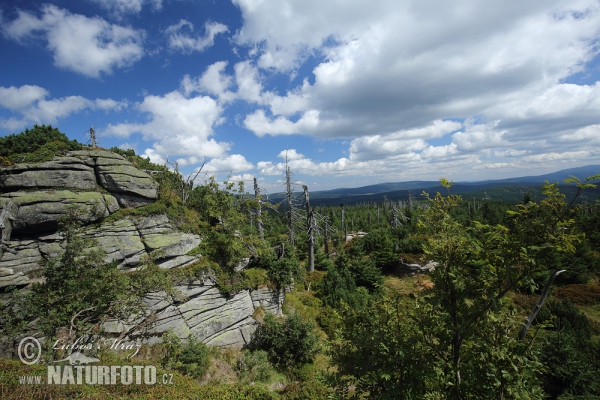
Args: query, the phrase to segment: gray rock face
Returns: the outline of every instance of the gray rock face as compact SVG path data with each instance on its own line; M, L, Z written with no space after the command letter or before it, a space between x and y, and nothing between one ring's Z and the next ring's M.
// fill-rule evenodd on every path
M179 232L171 225L167 217L163 215L147 217L130 217L112 222L104 223L99 226L91 226L84 230L84 235L95 240L106 254L105 262L117 260L121 268L129 268L136 267L144 257L153 254L156 262L161 268L173 268L185 266L197 260L197 256L189 256L185 254L200 244L201 238L197 235ZM59 257L63 250L61 244L62 238L58 233L49 235L39 235L32 239L14 239L8 242L8 246L14 253L6 252L0 260L0 268L11 268L16 272L27 273L41 268L40 263L43 257Z
M0 268L0 287L25 285L29 283L30 279L21 272L15 273L12 269L8 268Z
M51 231L57 229L59 218L66 213L68 208L74 206L80 213L80 220L87 223L96 221L111 214L111 209L115 210L116 199L112 196L96 192L75 192L67 190L49 190L28 192L21 191L4 194L0 197L0 207L12 198L18 210L13 221L13 234L25 231L30 232Z
M434 270L438 263L433 261L426 264L427 265L422 265L415 263L410 264L403 261L401 261L397 268L397 272L402 275L414 275L418 274L429 273Z
M96 187L96 179L94 173L94 169L86 165L79 159L72 157L58 157L53 160L39 164L18 164L8 167L3 168L0 177L0 192L5 192L18 190L26 188L71 188L83 190L94 190Z
M202 242L199 236L178 231L165 215L142 217L131 216L111 222L96 223L122 208L137 207L153 202L158 196L158 186L150 175L136 168L120 155L101 150L82 150L68 153L66 157L58 157L51 161L37 164L21 164L0 168L0 211L10 209L11 220L5 214L0 251L0 288L11 286L21 287L39 279L30 274L42 268L41 263L43 259L60 257L64 249L63 237L56 231L59 219L72 206L80 211L80 220L88 225L81 234L93 239L106 254L105 262L117 261L122 269L139 267L142 259L150 255L161 268L180 268L198 260L198 256L187 255ZM194 335L208 344L216 346L242 347L249 342L257 323L252 317L258 306L280 316L284 293L266 288L252 291L244 290L230 297L221 295L212 276L205 276L199 280L177 286L176 290L182 294L175 299L165 293L150 293L144 299L147 309L148 324L131 339L140 338L148 343L158 342L166 331L171 330L184 339ZM108 333L118 334L141 323L140 316L132 316L133 320L125 322L106 322L105 327Z
M148 204L158 198L158 186L151 176L135 167L120 155L108 151L98 150L82 150L78 151L69 152L67 156L79 159L88 166L93 167L98 179L97 183L116 197L121 207L137 207Z
M221 294L210 279L202 281L195 281L185 285L176 286L175 289L180 292L185 300L177 303L163 292L150 293L144 300L152 319L152 323L146 326L145 330L129 340L140 339L149 343L158 342L163 334L170 330L183 340L193 336L212 346L241 348L248 344L254 331L257 326L257 322L252 316L257 307L261 307L280 316L283 292L269 289L261 289L257 291L244 290L229 298ZM107 333L118 334L122 333L124 329L130 328L133 324L128 325L111 322L104 325Z

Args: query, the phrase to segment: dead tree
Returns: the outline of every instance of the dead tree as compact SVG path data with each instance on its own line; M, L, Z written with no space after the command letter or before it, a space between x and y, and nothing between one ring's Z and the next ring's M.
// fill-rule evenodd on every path
M253 179L254 184L255 198L257 199L258 203L256 212L257 218L257 224L260 238L264 240L264 230L262 218L262 203L260 195L260 189L257 182L257 180L254 176L254 181Z
M402 225L401 224L398 219L398 211L394 203L391 208L391 212L390 223L392 228L396 228L398 225Z
M525 324L520 331L518 336L518 340L522 341L525 337L529 328L541 309L549 293L550 286L551 286L556 276L567 270L552 270L550 277L546 283L541 296L537 303L528 317Z
M309 271L310 273L314 272L314 247L315 221L315 217L313 211L310 206L308 187L304 184L303 186L305 198L306 214L307 212L306 221L309 250L308 257Z
M92 147L93 148L97 148L97 141L95 129L94 129L92 125L89 130L85 132L85 133L89 139L88 138L88 143L90 143Z
M326 215L324 218L324 240L325 252L327 259L329 256L329 248L328 239L329 241L328 235L329 229L328 218Z
M347 235L347 230L345 224L345 214L344 203L340 204L341 210L341 228L344 235L344 242L346 241Z
M293 220L293 197L291 185L291 174L289 166L287 166L287 154L286 156L286 191L288 210L287 209L288 225L288 237L291 245L294 246L294 241Z
M197 177L202 170L206 163L205 157L202 164L198 170L194 174L194 172L191 173L184 179L182 174L178 171L178 165L177 161L171 163L166 156L165 161L165 166L170 165L173 169L175 174L179 177L180 181L179 185L179 189L181 193L182 204L185 205L193 188L194 182Z

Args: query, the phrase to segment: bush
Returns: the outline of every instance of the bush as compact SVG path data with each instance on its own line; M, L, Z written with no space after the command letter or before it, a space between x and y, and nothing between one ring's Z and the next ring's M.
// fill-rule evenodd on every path
M542 377L545 391L552 398L574 398L574 396L583 396L580 398L598 398L592 395L600 395L600 381L598 381L598 371L600 367L600 348L598 344L591 340L591 325L586 316L582 313L568 300L549 301L545 314L547 320L551 321L551 329L543 339L542 346L542 360L545 365Z
M336 263L336 266L330 265L327 269L327 273L323 278L320 284L317 288L319 292L320 297L324 304L333 307L337 307L343 302L352 303L352 296L356 289L354 278L347 267L341 263Z
M294 313L283 319L278 319L272 314L266 314L264 320L264 324L258 327L255 333L250 346L251 348L264 350L268 352L269 357L274 364L281 368L288 368L312 362L318 350L317 345L317 337L313 332L315 327L312 322L303 322L299 314Z
M354 263L350 268L351 271L354 275L356 285L365 287L372 292L380 288L383 283L383 277L380 270L376 267L375 262L370 259L365 259Z
M186 375L196 378L202 377L206 372L210 364L209 349L204 343L193 336L189 337L186 343L182 343L176 335L169 331L163 337L163 345L165 349L165 353L163 359L163 366L167 369L174 369Z
M34 160L30 153L37 152L38 159L42 154L38 150L45 146L47 147L47 152L56 151L78 150L84 147L75 140L72 141L63 133L49 125L35 125L32 130L27 129L21 133L9 135L0 139L0 156L8 157L13 162L35 162L46 161L46 159L42 160ZM51 142L52 145L48 146Z
M269 362L267 352L263 350L254 350L256 351L245 350L243 356L238 361L235 367L237 373L240 380L250 382L258 381L263 382L268 382L271 378L274 372L273 368Z

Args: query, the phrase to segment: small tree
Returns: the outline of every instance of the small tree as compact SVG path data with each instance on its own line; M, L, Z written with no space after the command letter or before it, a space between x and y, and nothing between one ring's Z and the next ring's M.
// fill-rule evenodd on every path
M267 313L264 319L264 324L258 327L254 335L251 347L266 350L274 364L282 368L288 368L312 362L318 350L317 345L317 337L313 332L315 327L313 323L302 321L300 314L294 313L279 321L273 314Z
M439 263L431 277L435 286L427 301L435 305L433 317L440 338L439 351L440 379L452 398L462 398L473 386L472 379L479 379L472 374L463 373L473 368L471 351L477 348L474 341L480 332L487 332L497 318L503 307L502 299L510 291L520 287L535 288L537 279L548 270L552 268L553 252L573 252L575 243L582 239L573 230L572 210L556 185L545 183L544 188L545 199L538 203L519 204L516 210L510 212L512 219L509 226L482 224L476 221L470 226L464 226L452 218L450 211L458 205L461 200L459 196L449 194L444 197L438 193L434 198L429 198L429 207L419 222L419 228L430 237L424 249L429 258ZM441 184L449 190L452 183L442 179ZM504 388L507 394L510 388ZM485 347L480 351L488 351Z

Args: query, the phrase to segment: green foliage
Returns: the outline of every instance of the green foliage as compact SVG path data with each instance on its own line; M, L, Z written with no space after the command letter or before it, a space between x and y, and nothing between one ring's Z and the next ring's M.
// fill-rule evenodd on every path
M573 222L569 214L569 208L556 185L546 184L544 190L546 197L538 204L530 202L511 212L510 226L491 226L474 221L472 226L464 226L451 216L450 210L458 206L461 200L459 196L450 195L443 197L438 193L435 198L429 200L429 208L422 216L419 223L424 233L430 236L424 250L429 257L440 264L430 276L435 285L428 301L437 305L435 316L444 334L439 340L443 351L440 358L445 364L443 377L449 386L451 397L457 398L473 390L464 371L468 369L466 353L471 349L477 349L475 337L494 326L496 315L502 308L502 298L511 290L521 287L535 287L534 280L548 268L554 267L551 256L557 252L574 251L574 244L582 238L573 232ZM531 363L523 362L524 369L534 364L534 356L530 355ZM495 351L496 347L481 347L480 351Z
M31 163L51 160L56 155L60 155L72 150L78 150L84 147L75 140L72 141L63 133L49 125L34 125L33 129L28 129L18 134L13 134L0 138L0 156L4 156L13 163L27 162Z
M299 314L295 313L290 314L287 318L281 319L277 319L274 315L267 313L264 319L264 323L260 326L256 330L252 340L251 347L257 349L261 349L267 351L272 362L277 366L281 368L288 368L312 362L318 350L317 343L317 338L313 331L315 327L313 323L303 321Z
M562 398L572 398L576 396L583 396L580 398L596 398L592 396L600 396L600 381L598 381L598 371L600 371L600 343L591 341L591 326L584 314L579 311L568 300L548 302L545 315L539 315L540 319L545 319L550 322L550 332L543 338L542 347L542 360L546 367L543 375L544 389L551 399Z
M269 282L268 272L263 269L257 268L250 268L246 269L242 272L245 279L246 285L249 289L257 289L262 286L266 285L271 282Z
M376 261L369 259L363 259L352 263L349 270L352 272L356 286L363 286L371 292L379 290L383 283L383 276L380 269L376 267Z
M104 321L112 318L123 321L135 315L140 315L145 309L142 297L150 291L163 290L168 294L176 296L168 271L161 269L150 259L144 261L139 271L124 273L117 269L116 263L104 263L104 254L93 240L85 238L82 233L77 210L71 208L60 221L60 231L64 239L64 250L60 258L54 258L43 260L45 282L33 284L31 292L16 292L13 298L13 303L6 307L13 310L8 319L3 318L2 328L7 336L17 332L30 322L35 320L35 326L46 336L52 338L62 329L66 329L70 332L68 340L85 335L94 335L98 333Z
M333 361L338 367L338 376L342 379L341 383L344 387L354 382L358 394L369 395L370 398L411 398L420 399L426 391L425 381L433 378L434 371L427 368L433 360L429 360L430 352L427 348L427 342L418 339L418 325L414 323L418 310L403 301L400 297L392 298L387 297L358 309L347 306L340 307L343 321L339 335L330 344L330 355ZM347 381L348 377L353 377L355 381Z
M287 400L318 400L331 398L333 394L333 390L323 383L312 380L314 381L293 382L287 385L282 397Z
M174 369L186 375L196 378L201 378L206 372L210 364L210 356L208 347L204 343L193 336L189 337L186 342L182 343L181 339L169 331L162 336L164 350L164 354L162 362L164 368L169 369Z
M333 307L339 306L342 302L354 304L354 295L356 292L356 285L353 277L350 271L343 262L339 262L334 265L332 265L327 268L327 273L317 288L320 297L324 304Z
M240 380L247 383L256 381L263 382L268 382L275 372L269 361L267 351L261 350L249 351L251 350L245 350L242 357L237 362L235 369Z
M303 270L298 259L295 256L289 247L286 249L286 253L283 257L279 257L272 251L265 251L261 254L259 266L267 271L269 279L277 288L284 288L290 286L293 282L298 283L303 281Z

